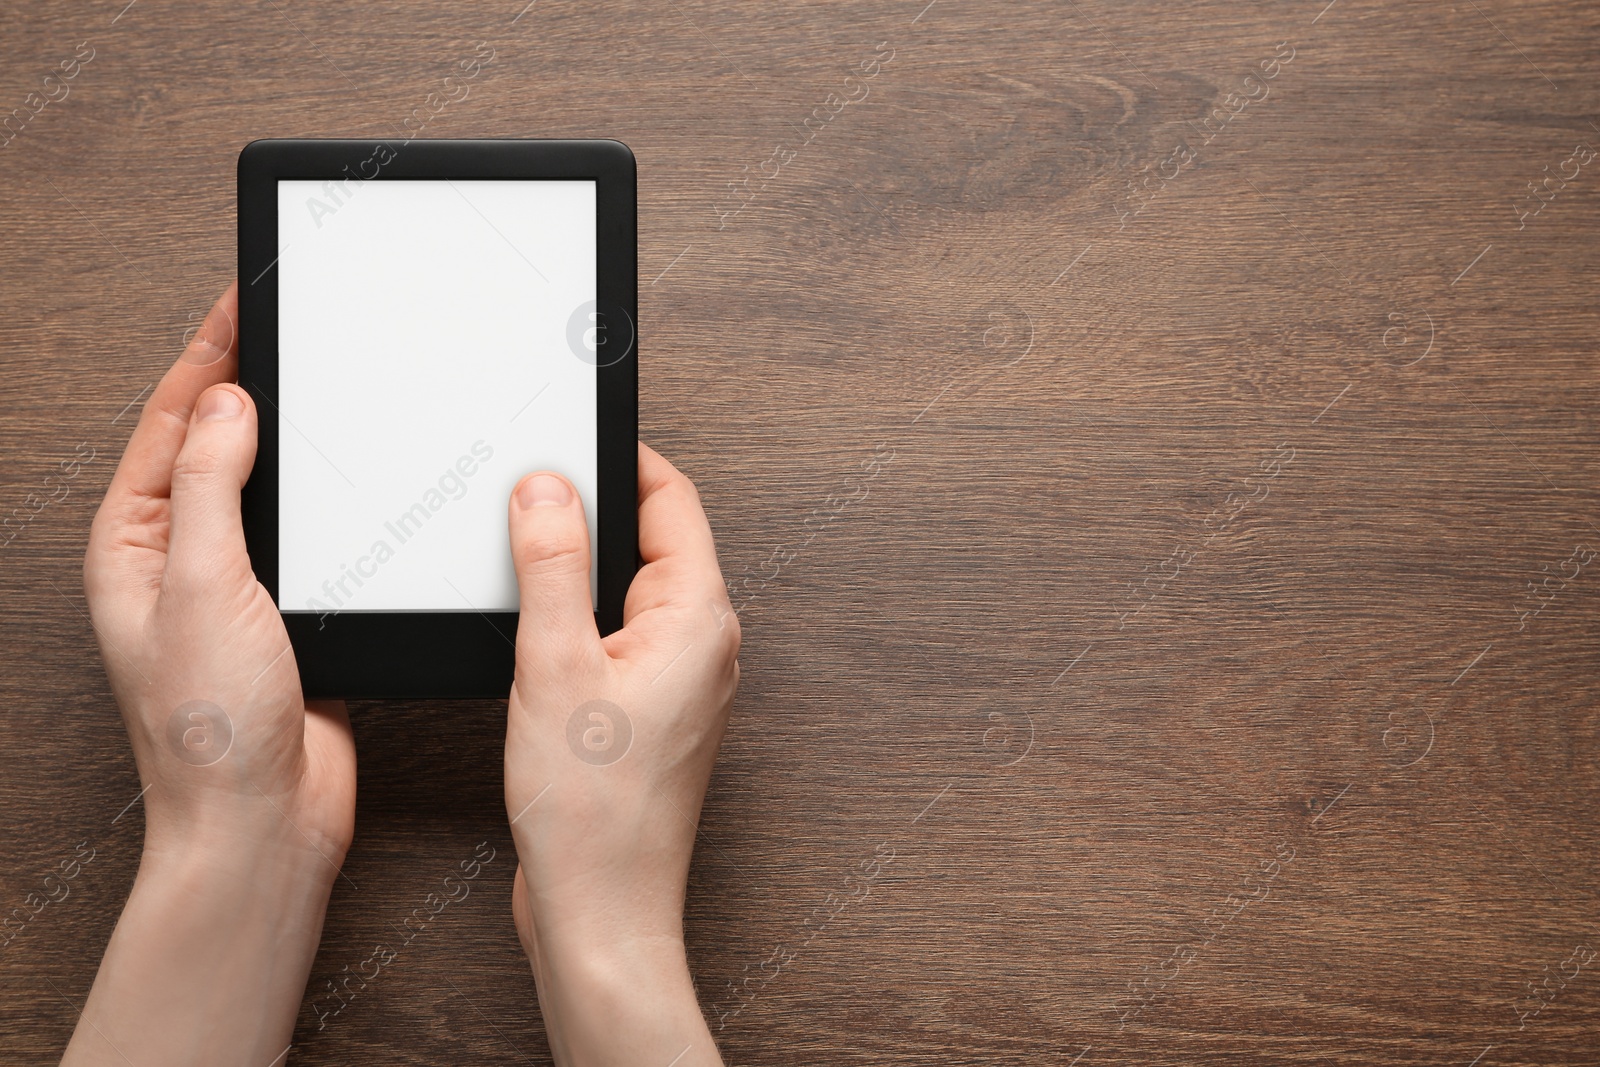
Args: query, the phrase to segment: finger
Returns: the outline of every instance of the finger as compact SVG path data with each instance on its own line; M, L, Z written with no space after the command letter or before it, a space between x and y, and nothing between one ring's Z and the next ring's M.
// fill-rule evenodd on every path
M353 731L346 702L341 699L305 700L305 726L306 748L331 764L345 765L354 761L354 748Z
M693 482L650 446L640 441L638 445L638 553L647 566L662 562L680 580L722 586L722 569L717 564L717 543L710 533L710 523Z
M530 960L536 974L542 970L541 961L532 918L531 905L527 896L526 882L520 862L514 875L513 896L513 911L514 925L517 931L525 953Z
M692 482L663 457L641 442L639 446L639 544L643 565L630 584L623 607L623 628L604 639L604 647L613 658L631 659L641 654L653 655L661 627L682 633L686 621L702 625L713 620L718 631L728 630L731 616L735 632L737 625L717 560L714 540L697 491Z
M692 481L652 448L639 442L639 548L642 559L647 563L667 557L681 558L702 568L717 568L714 541L697 490Z
M509 506L511 550L520 590L520 612L517 640L518 665L531 664L541 673L553 676L566 676L576 665L600 652L590 589L590 548L583 505L569 480L549 472L537 472L524 478L513 492Z
M342 700L314 700L305 702L306 713L304 730L305 746L309 756L320 763L317 781L349 781L355 762L355 748L352 728L346 702Z
M182 448L172 465L170 534L167 562L167 576L184 586L218 582L237 582L252 575L240 517L240 491L253 467L257 444L256 410L248 394L236 384L219 384L204 392L197 402Z
M235 280L216 303L176 363L167 371L146 403L107 493L107 503L116 506L137 497L165 498L170 491L171 467L182 447L195 402L206 389L218 383L236 380L238 289Z
M340 736L353 737L352 728L346 701L342 699L305 700L308 726L312 723L318 723L319 730L324 726Z

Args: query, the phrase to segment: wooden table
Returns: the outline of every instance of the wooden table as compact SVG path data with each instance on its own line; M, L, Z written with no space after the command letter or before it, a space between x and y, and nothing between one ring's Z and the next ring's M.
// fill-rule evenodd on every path
M752 5L681 0L601 13L592 4L188 3L10 5L0 50L8 109L77 54L77 76L0 151L5 200L0 477L9 511L66 457L93 450L68 498L37 514L3 550L0 889L9 908L74 851L94 861L0 958L4 1061L52 1064L65 1044L136 866L143 827L137 777L84 613L79 569L86 530L145 394L233 272L236 152L257 136L385 136L421 107L421 136L616 136L640 164L642 434L701 486L744 628L743 686L706 808L690 889L688 940L702 1000L731 1064L1580 1064L1600 1055L1600 796L1597 277L1600 10L1579 3L958 3ZM299 1064L549 1062L532 986L509 919L513 860L500 789L502 705L356 704L361 769L357 840L333 899L291 1058ZM327 986L366 959L481 841L496 851L475 885L337 1015ZM467 96L430 117L423 102L482 40L494 54Z

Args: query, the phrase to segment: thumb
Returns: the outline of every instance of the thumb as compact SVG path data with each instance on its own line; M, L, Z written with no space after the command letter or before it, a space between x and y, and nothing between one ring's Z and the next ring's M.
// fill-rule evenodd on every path
M170 534L167 564L169 577L184 585L232 581L252 574L240 518L240 491L252 470L257 448L257 417L250 396L234 384L219 384L203 392L196 404L181 448L172 467Z
M539 674L562 677L603 651L594 619L590 587L590 546L584 511L576 490L567 479L549 472L537 472L524 478L513 492L510 507L510 543L520 591L520 614L517 639L518 667L532 666Z

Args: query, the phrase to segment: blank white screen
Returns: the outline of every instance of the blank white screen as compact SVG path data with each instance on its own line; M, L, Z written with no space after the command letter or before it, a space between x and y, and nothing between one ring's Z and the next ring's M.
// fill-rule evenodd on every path
M286 611L516 611L519 593L510 557L506 512L511 489L529 470L550 469L569 477L583 497L593 562L597 557L597 368L570 344L570 324L596 297L596 192L593 180L383 180L337 183L282 179L278 184L279 410L260 413L279 422L279 608Z

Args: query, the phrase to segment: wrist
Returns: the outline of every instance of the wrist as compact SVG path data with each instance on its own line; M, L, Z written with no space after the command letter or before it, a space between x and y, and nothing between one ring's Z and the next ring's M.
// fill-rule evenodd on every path
M554 924L548 926L536 923L531 961L538 979L548 978L576 991L609 997L614 990L628 988L658 988L675 993L694 989L689 975L686 949L681 936L594 936Z
M270 1063L286 1049L320 936L333 876L327 864L304 849L294 852L253 841L186 848L146 848L131 892L109 944L65 1064L131 1061L197 1065L224 1062Z
M319 826L320 820L301 816L290 798L275 799L257 791L252 794L213 793L184 804L172 804L157 795L159 787L147 793L146 824L142 865L195 873L211 872L222 878L251 866L302 879L320 875L331 887L351 843L354 813L331 833Z
M587 939L564 936L559 929L536 928L532 961L539 999L556 1062L563 1067L587 1067L591 1064L655 1062L674 1063L676 1067L699 1067L722 1064L699 1006L681 937Z
M188 959L199 972L211 961L236 958L257 959L257 976L269 985L284 981L295 987L297 1000L318 944L337 869L308 849L255 840L167 849L145 847L124 914L171 931L161 941L161 953L175 961Z
M158 899L178 899L199 907L213 901L225 901L237 908L265 915L277 910L290 917L314 911L319 925L343 856L325 856L302 841L293 843L273 834L237 835L227 838L198 835L182 841L175 834L147 835L133 892Z

